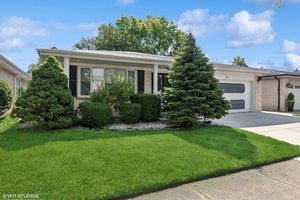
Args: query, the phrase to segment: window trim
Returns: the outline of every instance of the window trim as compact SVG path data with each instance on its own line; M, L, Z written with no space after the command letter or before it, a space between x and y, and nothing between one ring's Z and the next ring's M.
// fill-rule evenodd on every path
M79 93L78 93L79 95L77 96L82 97L90 97L90 93L89 95L82 95L81 90L81 84L82 86L81 77L81 73L82 69L90 69L90 92L91 94L92 86L92 67L80 67L78 71L79 71L79 74L80 72L78 79L79 77L79 81L80 85L79 83L80 86L78 87L79 89Z
M80 98L88 98L91 96L89 95L81 95L81 69L84 68L90 68L91 71L90 76L91 76L90 79L91 84L90 85L90 91L92 91L92 68L100 68L104 69L104 78L106 83L106 69L120 69L125 70L126 80L128 80L128 71L133 71L134 73L135 78L134 83L134 92L137 93L137 73L138 69L135 67L116 66L101 64L96 65L76 64L78 68L77 73L77 82L79 83L77 86L77 97Z

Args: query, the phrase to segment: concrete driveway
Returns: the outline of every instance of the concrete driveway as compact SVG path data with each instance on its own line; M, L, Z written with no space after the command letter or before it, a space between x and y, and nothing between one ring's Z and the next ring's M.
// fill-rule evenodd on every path
M259 112L255 113L243 113L229 114L225 117L221 119L216 120L212 123L216 124L230 126L243 129L249 131L267 136L293 144L300 145L300 117L296 117L286 113L268 112Z

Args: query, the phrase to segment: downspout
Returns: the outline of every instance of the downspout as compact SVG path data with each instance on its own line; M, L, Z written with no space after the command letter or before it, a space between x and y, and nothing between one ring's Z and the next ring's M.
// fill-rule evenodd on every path
M280 92L281 94L280 89L280 80L275 74L274 78L278 81L278 106L277 110L280 111Z

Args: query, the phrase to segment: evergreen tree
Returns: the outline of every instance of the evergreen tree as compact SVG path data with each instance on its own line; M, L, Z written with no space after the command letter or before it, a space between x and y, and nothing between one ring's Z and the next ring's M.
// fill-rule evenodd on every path
M183 40L181 45L175 55L175 61L169 72L169 79L171 84L171 88L166 88L166 92L164 94L163 99L165 103L164 108L165 115L169 121L176 123L182 126L189 127L195 126L199 123L200 117L204 122L208 119L220 118L226 114L230 107L230 105L228 101L224 99L222 90L218 89L218 81L214 76L214 72L213 65L209 63L209 59L205 55L200 48L196 46L196 41L191 32Z
M17 117L21 119L21 122L29 122L41 128L51 129L66 128L71 126L75 118L74 111L74 101L70 90L68 87L68 80L58 60L54 57L48 57L45 62L41 63L32 73L32 79L29 84L27 89L23 92L16 102L16 108L13 110Z

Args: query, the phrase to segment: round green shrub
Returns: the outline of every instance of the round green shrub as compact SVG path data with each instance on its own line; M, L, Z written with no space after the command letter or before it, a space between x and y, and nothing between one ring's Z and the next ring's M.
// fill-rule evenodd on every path
M121 116L121 120L126 123L135 123L139 122L139 121L141 114L141 106L140 104L128 103L123 103L125 104L121 104L119 108Z
M112 110L110 105L102 103L92 102L83 102L81 103L80 103L78 108L82 118L81 119L81 124L88 127L93 128L98 128L108 124L112 122Z
M136 103L141 105L141 120L144 121L148 122L149 121L158 121L160 116L161 108L161 100L159 96L152 94L134 94L130 96L130 100L132 103Z
M59 61L54 57L48 57L45 62L41 63L32 73L32 79L27 88L16 101L16 105L14 112L17 117L21 119L21 122L32 124L39 128L54 129L66 128L72 126L75 118L74 105L74 99L68 86L68 79Z
M12 91L11 89L5 81L1 80L0 81L0 115L4 114L11 106L12 104Z

